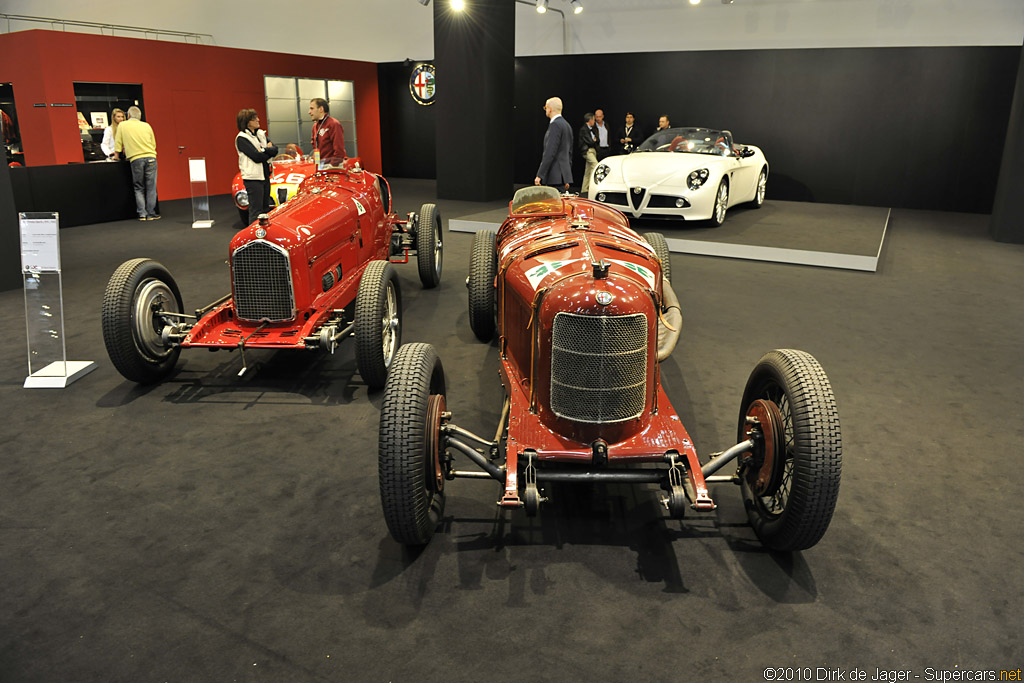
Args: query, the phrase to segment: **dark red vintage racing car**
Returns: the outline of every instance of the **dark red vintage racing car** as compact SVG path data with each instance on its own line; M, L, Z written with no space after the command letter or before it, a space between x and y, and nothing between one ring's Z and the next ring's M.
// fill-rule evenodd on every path
M441 216L434 204L426 204L403 220L392 211L390 192L386 179L361 168L357 157L309 176L301 184L294 199L236 234L229 245L231 293L191 314L185 314L179 287L161 263L145 258L129 260L116 269L106 288L102 311L103 338L112 363L127 380L143 383L157 382L172 372L182 348L239 349L245 373L245 349L321 349L333 352L340 340L354 333L359 374L372 389L382 387L401 337L401 291L392 263L406 263L415 251L420 280L425 288L435 287L440 281L443 251Z
M682 327L678 301L672 288L668 247L661 234L637 235L620 212L584 198L563 197L550 188L525 188L515 194L508 217L497 232L483 230L475 235L468 281L470 323L476 336L486 341L499 334L500 374L506 397L494 438L481 437L455 425L446 404L446 382L441 360L429 344L408 344L399 350L386 385L379 431L379 482L384 514L392 537L404 544L426 544L443 514L446 482L458 477L493 478L502 483L497 505L537 515L547 482L621 482L660 485L666 493L662 501L672 517L681 518L687 510L708 511L716 509L708 485L725 481L740 486L750 522L762 543L775 550L796 550L813 546L828 528L838 493L841 463L840 427L831 385L818 362L806 352L786 349L768 352L753 369L741 399L736 443L703 463L661 384L660 363L672 353ZM461 454L483 471L456 469L454 454ZM731 474L715 474L730 464Z

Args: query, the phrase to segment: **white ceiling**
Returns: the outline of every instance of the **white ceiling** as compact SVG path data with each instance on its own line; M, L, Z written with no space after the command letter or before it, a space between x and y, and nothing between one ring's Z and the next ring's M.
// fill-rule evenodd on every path
M565 11L565 22L556 12L541 16L527 6L516 6L517 55L576 53L772 48L943 45L1021 45L1024 40L1024 0L737 0L729 6L718 0L705 0L695 8L685 0L583 0L585 12L572 16L567 0L551 0L551 6ZM83 4L78 0L0 0L0 13L90 21L105 20L117 24L213 34L217 45L382 62L433 57L432 6L424 7L415 0L306 0L300 4L277 0L248 0L241 2L178 0L174 3L137 2L108 5ZM46 27L15 22L11 30Z

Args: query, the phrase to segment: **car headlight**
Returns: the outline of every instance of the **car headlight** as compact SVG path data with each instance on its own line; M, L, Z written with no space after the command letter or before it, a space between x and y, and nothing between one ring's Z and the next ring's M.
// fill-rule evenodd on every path
M242 208L247 208L249 205L249 200L248 196L247 191L243 190L236 193L234 199L237 205Z
M597 166L594 172L594 179L596 183L600 183L608 176L610 172L610 168L605 164L601 164Z
M700 170L695 170L690 173L687 180L688 187L692 190L697 190L705 183L709 176L709 172L708 169L698 169Z

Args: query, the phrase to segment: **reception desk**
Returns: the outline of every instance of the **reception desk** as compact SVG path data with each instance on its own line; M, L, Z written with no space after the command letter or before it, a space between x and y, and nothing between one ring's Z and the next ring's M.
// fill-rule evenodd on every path
M134 218L137 216L129 164L125 162L97 162L57 166L35 166L9 168L16 210L20 212L59 212L60 228Z

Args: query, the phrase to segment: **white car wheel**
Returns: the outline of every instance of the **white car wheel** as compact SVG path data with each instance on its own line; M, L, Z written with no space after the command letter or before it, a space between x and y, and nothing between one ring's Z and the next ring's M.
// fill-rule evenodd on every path
M723 178L719 186L716 197L714 208L714 212L711 221L713 226L717 227L723 225L728 207L729 191L728 182Z
M753 203L754 208L759 208L764 204L766 192L767 173L766 169L762 169L758 179L754 202Z

